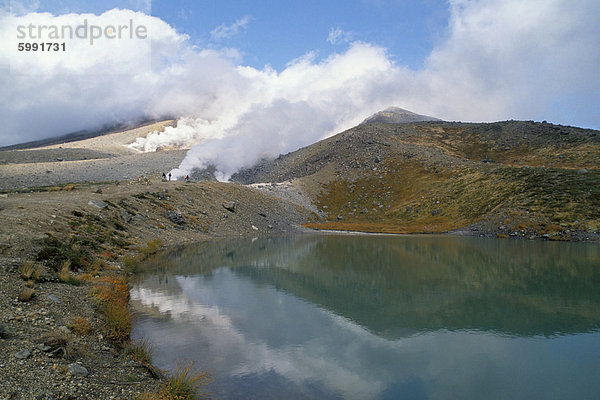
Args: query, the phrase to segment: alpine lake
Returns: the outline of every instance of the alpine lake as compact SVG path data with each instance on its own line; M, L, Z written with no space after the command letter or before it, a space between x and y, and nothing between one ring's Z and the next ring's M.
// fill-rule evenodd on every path
M209 372L214 380L201 390L219 399L600 399L600 246L596 243L571 243L431 235L418 236L309 234L265 239L214 240L172 249L150 260L131 286L131 299L137 315L132 336L147 339L153 348L154 365L173 372L179 363L189 361L198 369Z

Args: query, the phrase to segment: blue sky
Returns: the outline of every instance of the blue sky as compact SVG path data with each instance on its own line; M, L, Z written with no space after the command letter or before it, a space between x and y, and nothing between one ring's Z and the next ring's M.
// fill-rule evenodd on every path
M404 0L307 0L261 1L230 0L226 1L156 0L150 2L105 0L101 1L48 0L40 2L37 11L56 13L74 12L79 13L89 12L98 14L116 7L148 12L168 23L179 32L189 35L191 42L201 47L230 47L238 49L242 55L244 64L259 68L268 65L281 71L288 62L314 50L317 59L326 57L333 52L345 50L349 41L362 41L376 44L388 50L390 59L414 69L420 68L435 44L445 36L448 17L448 3L443 0L408 1ZM247 22L228 37L216 38L210 33L220 26L230 27L239 21ZM336 41L327 40L332 29L341 31Z

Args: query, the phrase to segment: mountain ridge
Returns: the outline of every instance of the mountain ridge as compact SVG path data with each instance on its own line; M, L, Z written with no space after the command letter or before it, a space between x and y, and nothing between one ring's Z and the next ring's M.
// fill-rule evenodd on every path
M370 116L364 120L361 124L382 123L390 124L407 123L434 121L442 121L442 120L434 117L418 114L408 110L395 106L391 106Z
M528 121L508 121L492 123L468 123L431 121L399 124L379 123L362 124L324 140L272 160L263 160L253 167L238 171L231 180L242 183L295 181L315 203L321 213L326 215L325 221L308 224L311 228L397 233L426 232L445 232L462 229L472 229L485 235L536 237L570 240L575 232L600 233L600 131Z

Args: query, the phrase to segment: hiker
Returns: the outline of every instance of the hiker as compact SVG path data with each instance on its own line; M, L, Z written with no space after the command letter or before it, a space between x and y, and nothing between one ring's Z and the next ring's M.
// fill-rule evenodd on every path
M162 176L162 178L165 182L166 180L166 175L163 171Z
M171 179L171 175L172 177L171 172L169 172L168 177L169 182Z
M189 182L189 175L186 175L184 178L185 181L188 182Z

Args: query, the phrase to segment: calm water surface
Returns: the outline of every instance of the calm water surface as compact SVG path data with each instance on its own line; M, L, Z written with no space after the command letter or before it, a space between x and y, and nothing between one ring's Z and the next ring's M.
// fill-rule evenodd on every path
M214 381L206 390L221 399L600 399L600 247L596 244L557 243L440 236L343 236L339 235L210 242L179 249L152 261L149 269L132 288L132 302L140 312L132 335L147 338L154 346L154 361L159 368L174 369L176 361L188 360L213 374Z

